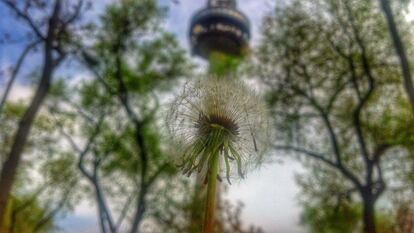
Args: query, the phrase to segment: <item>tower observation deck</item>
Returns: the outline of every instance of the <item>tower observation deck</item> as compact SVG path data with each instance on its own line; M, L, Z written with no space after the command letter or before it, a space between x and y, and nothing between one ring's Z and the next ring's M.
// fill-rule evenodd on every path
M207 7L206 7L195 13L191 20L189 33L192 53L206 59L208 59L212 52L219 52L234 56L243 56L248 50L248 45L251 37L250 30L250 23L246 15L245 15L237 9L236 0L208 0Z

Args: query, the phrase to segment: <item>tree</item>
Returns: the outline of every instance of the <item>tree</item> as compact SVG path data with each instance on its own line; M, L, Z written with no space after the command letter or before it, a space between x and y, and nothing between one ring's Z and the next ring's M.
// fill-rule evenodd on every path
M78 54L80 61L92 75L93 79L74 87L67 96L63 96L60 103L54 106L57 117L68 114L77 116L73 122L61 122L61 132L73 148L78 157L78 165L79 169L90 185L97 205L101 232L140 232L142 223L153 204L151 197L156 187L165 180L160 178L174 175L175 170L169 160L169 156L162 140L162 131L159 125L159 97L172 87L174 81L185 74L190 68L182 50L173 36L162 31L159 24L164 14L164 9L160 9L154 0L124 1L109 6L102 17L93 46L82 48L82 52ZM75 138L83 138L85 143L80 142Z
M387 30L371 1L339 1L323 0L319 1L296 1L283 7L265 19L263 38L258 54L255 75L259 76L268 90L268 99L274 115L278 136L274 144L274 149L291 152L302 155L332 169L347 181L344 185L357 193L361 202L364 233L377 233L375 219L375 205L386 189L388 181L383 174L390 172L384 166L388 154L396 154L396 150L406 155L410 152L403 148L412 142L413 119L407 112L407 104L401 98L401 91L399 87L398 69L389 56L393 48L386 39Z
M305 227L309 228L310 232L331 233L349 233L358 232L358 227L360 223L361 213L360 207L353 197L354 191L347 186L344 178L333 169L329 167L321 167L317 162L309 161L306 165L310 170L298 177L297 178L298 183L302 190L301 195L301 203L304 209L301 218L301 222Z
M310 168L309 171L298 177L298 183L302 190L300 197L304 210L301 217L301 223L312 232L331 233L349 233L360 232L360 228L362 224L362 209L356 198L356 190L349 188L345 179L333 169L328 167L322 167L316 162L310 161L306 166ZM375 218L378 230L377 232L386 233L399 233L396 226L399 218L395 218L394 209L399 206L394 205L387 207L382 206L377 212Z
M44 45L42 55L43 61L41 74L37 89L31 102L19 122L14 138L1 169L0 180L0 219L4 218L5 210L8 200L15 178L19 164L34 121L48 93L51 83L55 71L71 51L71 45L78 42L73 41L74 36L72 33L74 23L79 17L83 8L83 0L77 2L72 10L72 4L66 4L58 0L52 2L44 1L27 1L18 4L14 1L8 0L2 0L1 3L5 5L21 19L25 24L29 26L31 33L35 39L30 43L23 53L17 64L14 73L15 77L24 59L26 53L34 46L38 44ZM12 76L9 87L10 87L16 78ZM35 13L31 12L36 12L42 16L35 19ZM7 90L4 96L2 102L6 101L7 95ZM2 227L2 221L0 221L0 230Z

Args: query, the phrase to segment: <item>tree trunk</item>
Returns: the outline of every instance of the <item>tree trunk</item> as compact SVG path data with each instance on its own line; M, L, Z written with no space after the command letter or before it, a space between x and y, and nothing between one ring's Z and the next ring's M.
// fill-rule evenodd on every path
M53 64L51 48L46 48L46 53L43 70L40 83L33 99L19 123L17 132L15 135L11 149L2 167L0 178L0 230L2 228L5 211L7 203L17 170L18 165L20 162L22 154L35 118L48 92L53 72Z
M388 0L379 0L387 22L390 35L396 51L396 53L399 59L403 76L404 86L410 103L412 108L414 114L414 90L411 72L409 62L405 50L404 45L401 39L396 25L391 7Z
M53 11L48 23L49 28L48 29L47 36L44 40L44 55L43 68L40 82L33 98L28 108L19 123L17 131L14 137L14 140L9 153L7 154L6 161L2 164L2 168L0 176L0 231L4 229L4 218L8 200L14 181L24 148L28 139L34 120L44 101L49 90L53 73L56 67L61 61L64 55L60 55L58 59L54 59L53 55L54 49L54 44L56 36L56 28L58 24L61 7L61 0L56 0Z
M363 194L363 232L366 233L376 233L375 211L375 200L374 196L368 193L364 193L366 194Z
M140 226L144 216L144 214L146 210L146 200L145 200L147 193L147 189L146 184L145 184L141 186L140 195L137 201L137 207L136 211L132 225L130 233L138 233L140 229Z
M101 230L102 233L106 233L106 224L104 223L108 223L109 231L112 233L116 233L117 231L116 227L115 227L111 216L110 211L107 205L103 194L97 178L93 179L92 181L94 185L96 198L98 206L99 218L100 222Z

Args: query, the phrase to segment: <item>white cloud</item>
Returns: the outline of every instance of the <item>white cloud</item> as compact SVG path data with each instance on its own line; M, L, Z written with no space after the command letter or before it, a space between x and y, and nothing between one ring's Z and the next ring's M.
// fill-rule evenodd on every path
M90 217L92 218L96 216L96 206L89 201L83 200L77 205L77 206L75 210L75 214L80 217Z
M29 99L33 94L33 90L31 87L18 84L19 83L15 83L12 88L9 95L8 100L13 102L22 100ZM3 87L0 92L2 96L3 95L4 89Z
M414 21L414 2L412 2L411 4L410 2L409 8L407 12L407 13L406 17L409 22L410 22Z

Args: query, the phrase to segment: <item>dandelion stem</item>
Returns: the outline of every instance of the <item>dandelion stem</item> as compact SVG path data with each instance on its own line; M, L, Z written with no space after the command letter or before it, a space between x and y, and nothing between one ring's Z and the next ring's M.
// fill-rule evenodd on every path
M211 173L209 174L208 181L207 200L206 207L204 223L203 228L203 233L213 233L213 229L214 221L215 216L214 215L216 207L216 192L217 178L219 163L219 152L217 151L212 157L211 159L210 170Z

